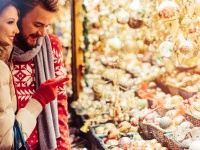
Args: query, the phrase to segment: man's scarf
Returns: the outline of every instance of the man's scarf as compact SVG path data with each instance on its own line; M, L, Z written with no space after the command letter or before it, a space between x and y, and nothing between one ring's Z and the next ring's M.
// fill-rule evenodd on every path
M40 85L42 83L48 79L56 77L55 76L54 63L52 49L49 37L46 34L45 38L41 37L38 39L36 47L35 47L30 50L25 52L20 49L16 46L14 44L13 59L14 61L23 62L30 61L28 60L34 59L35 69L36 90ZM44 150L47 149L55 149L57 146L56 140L60 135L58 121L58 117L57 100L55 100L47 104L45 108L38 117L38 125L39 141L40 149ZM19 43L22 44L24 43Z

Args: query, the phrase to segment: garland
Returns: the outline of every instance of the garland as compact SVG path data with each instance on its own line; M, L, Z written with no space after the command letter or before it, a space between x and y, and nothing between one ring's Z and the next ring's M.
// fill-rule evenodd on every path
M86 57L86 52L88 52L89 42L88 35L89 31L89 27L88 29L87 25L89 21L89 20L85 14L83 22L83 33L84 41L83 41L85 46L83 50L83 61L85 65L84 72L84 80L87 87L89 86L86 75L89 73L90 66L89 65L87 62ZM85 4L82 4L82 7L86 15L87 11Z

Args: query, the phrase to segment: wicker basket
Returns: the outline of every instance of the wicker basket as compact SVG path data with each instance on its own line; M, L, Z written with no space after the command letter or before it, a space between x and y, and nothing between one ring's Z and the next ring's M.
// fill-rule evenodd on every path
M170 93L172 94L170 95L179 95L183 97L183 99L187 99L191 97L197 93L195 92L190 92L182 88L171 86L173 85L168 85Z
M167 85L164 83L158 78L156 80L156 84L159 85L157 86L161 88L163 92L168 93L170 93L168 85Z
M173 137L172 133L168 133L164 134L165 139L167 144L167 146L169 149L170 150L188 150L188 149L186 146L185 148L181 147L179 143L174 140Z
M167 144L166 141L164 134L168 133L172 133L169 131L164 130L157 125L154 124L150 124L149 127L151 131L152 135L152 138L154 138L164 146L168 145Z
M97 134L95 131L96 128L100 126L105 126L102 124L98 124L100 125L89 126L89 129L94 137L96 138L103 137L107 136L107 134Z
M171 95L179 95L179 88L175 87L171 85L168 85L168 89L169 89Z
M146 123L142 121L140 123L139 121L139 126L142 132L141 134L142 134L148 139L152 139L152 136L151 131L149 127L150 124L148 123Z
M194 116L188 112L185 114L186 119L192 123L195 127L199 127L200 125L200 118L198 118Z
M108 150L104 143L102 139L107 136L105 135L97 135L95 132L95 128L99 126L100 125L95 125L97 126L89 126L89 132L87 134L88 140L89 138L92 143L92 145L91 149L97 149L98 146L98 149L103 150Z
M153 102L153 100L151 99L147 99L148 104L148 108L152 108Z
M180 96L181 96L185 99L187 99L191 97L197 93L195 92L191 92L187 91L184 89L180 88L179 91Z

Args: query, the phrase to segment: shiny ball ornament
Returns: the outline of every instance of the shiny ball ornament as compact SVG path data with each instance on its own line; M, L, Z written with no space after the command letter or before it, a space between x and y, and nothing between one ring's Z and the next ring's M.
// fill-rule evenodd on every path
M104 127L102 126L97 126L99 127L95 128L95 133L98 134L104 134Z
M138 45L137 41L129 39L123 42L123 44L122 49L127 52L131 52L138 53L139 49L139 45Z
M161 55L161 56L166 57L170 57L172 55L173 51L174 43L173 43L169 41L164 41L160 44L159 49L159 51Z
M120 10L117 14L117 22L121 24L124 24L128 23L129 19L129 13L124 10Z
M179 56L180 56L187 59L195 57L198 53L198 47L197 43L193 42L195 41L188 40L184 40L180 41L181 40L177 40L175 41L174 50L176 55Z
M134 126L138 126L139 122L137 118L136 117L132 117L130 120L131 125Z
M147 100L146 99L142 99L138 101L137 100L137 105L138 109L142 110L143 109L147 107L148 105Z
M132 17L130 17L128 23L129 27L134 29L138 29L139 28L143 25L143 21L141 20L136 19Z
M176 2L168 0L165 1L164 1L159 5L158 9L158 13L160 17L160 18L165 19L170 19L177 18L178 15L180 11L179 10L179 6Z
M106 43L108 47L112 50L118 51L119 50L120 50L122 46L122 42L121 41L118 37L116 37L108 39L107 43Z
M118 139L119 137L119 130L115 129L110 129L108 132L108 139Z
M151 113L149 114L145 117L145 121L149 123L151 123L155 122L155 120L157 116L155 113Z
M200 141L200 127L193 127L190 132L192 139L195 140ZM200 145L199 144L199 146L200 146Z
M171 124L171 118L166 116L165 116L161 118L159 124L159 126L163 129L164 129L168 128Z
M184 98L179 95L174 95L171 100L171 104L174 105L178 105L182 103L184 99L182 99Z
M194 13L198 16L200 16L200 0L196 0L195 2Z
M173 120L174 125L178 126L179 125L186 120L185 117L180 115L180 116L175 117Z
M190 144L189 149L190 150L199 150L200 148L200 141L194 141Z
M128 137L122 137L119 139L118 146L118 147L123 149L124 150L130 150L131 149L133 145L132 140Z
M124 121L120 123L119 126L120 127L118 127L120 132L125 132L123 133L129 132L127 131L131 128L131 124L127 121Z
M194 23L191 23L188 28L189 33L194 33L198 30L198 26Z
M117 146L118 144L118 140L114 139L110 139L106 141L106 145L109 146L115 146L113 145Z
M112 123L106 123L104 127L104 128L109 130L112 129L116 128L114 124Z

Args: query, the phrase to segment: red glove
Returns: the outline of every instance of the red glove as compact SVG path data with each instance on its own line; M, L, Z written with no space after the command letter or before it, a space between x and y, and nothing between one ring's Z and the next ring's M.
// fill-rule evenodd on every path
M58 87L58 86L63 84L65 82L69 80L69 78L67 77L59 79L50 79L41 84L40 86L32 96L32 98L36 99L42 106L44 108L46 104L47 104L52 101L57 97Z

